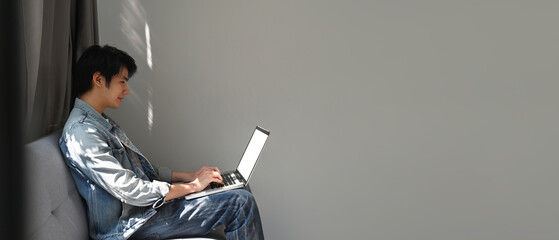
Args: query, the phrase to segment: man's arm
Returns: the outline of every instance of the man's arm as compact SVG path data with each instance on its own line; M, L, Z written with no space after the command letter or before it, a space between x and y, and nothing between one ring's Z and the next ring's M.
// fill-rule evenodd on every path
M174 171L172 173L172 182L190 182L194 180L195 178L194 176L194 172L190 173L186 172Z
M215 182L223 184L222 180L221 173L217 167L203 167L195 172L190 173L175 171L173 171L172 176L172 180L175 182L188 182L186 183L172 184L169 189L169 193L166 195L165 200L166 201L204 190L211 182Z
M187 172L173 171L172 173L172 177L171 177L173 182L191 182L195 180L197 178L205 174L212 174L212 175L217 172L219 175L220 182L222 180L221 178L221 174L220 170L216 167L211 167L205 166L194 172L189 173Z

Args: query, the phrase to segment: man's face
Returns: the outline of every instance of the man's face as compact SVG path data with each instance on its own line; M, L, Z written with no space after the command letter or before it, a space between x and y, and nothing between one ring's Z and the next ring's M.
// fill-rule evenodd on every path
M119 108L120 104L124 97L130 93L130 91L127 86L128 76L128 72L127 68L123 67L119 73L115 75L111 78L111 82L108 89L105 86L105 101L107 107L112 108Z

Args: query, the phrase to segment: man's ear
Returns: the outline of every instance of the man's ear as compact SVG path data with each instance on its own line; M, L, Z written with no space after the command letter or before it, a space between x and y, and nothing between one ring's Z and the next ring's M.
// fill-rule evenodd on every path
M92 81L93 86L102 87L103 87L103 84L105 84L105 79L103 75L99 72L96 72L93 74Z

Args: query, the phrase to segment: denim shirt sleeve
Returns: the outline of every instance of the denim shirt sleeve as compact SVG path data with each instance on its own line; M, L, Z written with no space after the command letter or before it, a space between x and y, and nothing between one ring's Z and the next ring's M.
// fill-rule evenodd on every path
M160 167L152 163L151 165L155 170L159 176L161 180L166 182L171 183L172 181L172 169L165 167L162 166Z
M111 148L102 135L95 128L82 124L75 124L66 134L65 139L65 143L68 150L68 156L74 166L90 179L98 185L116 198L127 204L138 206L151 206L161 201L169 193L170 184L166 182L156 181L149 181L138 178L132 170L124 168L115 156L120 157L126 155L124 147L115 149Z

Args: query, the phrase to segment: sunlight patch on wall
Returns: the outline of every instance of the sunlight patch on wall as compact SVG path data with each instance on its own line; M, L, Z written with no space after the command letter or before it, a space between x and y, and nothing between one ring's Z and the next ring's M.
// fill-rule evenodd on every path
M153 126L153 108L151 100L152 98L152 91L150 90L148 90L148 94L147 109L147 116L148 126L148 130L150 133L151 134Z
M133 49L135 53L141 54L145 48L144 45L145 45L143 37L141 34L144 27L142 23L144 23L146 18L146 14L145 10L141 4L136 1L128 0L122 2L122 7L123 11L120 13L121 25L121 30L123 34L127 39Z
M153 70L152 61L151 45L150 36L150 31L148 23L146 21L145 25L145 29L146 47L146 58L147 64L151 70Z
M153 71L152 55L151 48L151 42L150 31L148 23L146 21L145 25L145 29L146 49L146 61L149 68ZM153 93L151 88L147 89L148 96L147 103L147 112L148 130L151 135L153 124L153 110L152 101Z
M147 20L147 15L146 11L140 2L132 0L122 0L122 12L120 13L121 29L123 36L131 49L130 53L136 60L145 59L145 63L147 64L147 68L143 65L143 61L137 61L138 67L138 73L134 80L135 88L131 90L130 99L135 107L146 117L147 129L151 136L154 122L153 88L151 84L153 76L153 65L151 43L151 34L150 27Z

